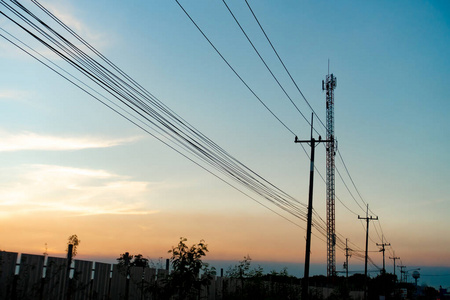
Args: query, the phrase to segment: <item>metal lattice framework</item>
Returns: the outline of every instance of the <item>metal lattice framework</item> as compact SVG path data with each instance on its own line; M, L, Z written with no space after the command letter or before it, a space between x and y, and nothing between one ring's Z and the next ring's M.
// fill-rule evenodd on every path
M327 275L328 277L336 275L336 257L335 246L336 242L335 235L335 162L336 146L334 134L334 90L336 87L336 77L329 73L323 83L323 90L326 90L326 115L327 137L328 141L326 147L326 198L327 220Z

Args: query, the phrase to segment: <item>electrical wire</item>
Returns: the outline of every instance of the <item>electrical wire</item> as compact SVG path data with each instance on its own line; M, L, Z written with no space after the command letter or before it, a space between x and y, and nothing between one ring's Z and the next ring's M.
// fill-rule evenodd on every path
M230 8L227 4L225 0L222 0L222 1L238 26L254 50L257 55L260 59L266 68L278 85L285 95L290 101L292 105L296 108L297 111L310 126L312 127L311 123L305 116L294 102L273 72L272 71L251 40L233 13ZM316 132L317 133L318 133L314 128L313 128Z
M248 188L261 195L279 207L283 207L287 212L291 209L290 213L304 220L304 208L283 199L287 195L280 190L276 190L266 181L261 181L261 177L251 174L250 170L240 169L239 164L226 156L226 152L222 151L217 154L206 148L198 141L188 140L188 134L197 131L193 129L189 133L180 132L180 128L176 127L165 119L161 113L159 113L140 100L116 78L111 79L112 75L104 70L94 61L84 54L72 44L68 43L66 39L61 39L68 47L64 46L38 28L22 15L2 1L2 4L17 16L34 28L56 46L59 46L61 50L57 50L28 29L13 20L2 12L1 13L22 29L77 69L116 98L124 98L123 103L141 118L153 125L159 123L164 126L158 128L160 133L168 134L178 142L185 150L198 151L193 153L201 159L205 161L217 170L237 181L242 183ZM49 30L50 28L41 20L37 19L39 23ZM157 122L151 121L146 115L152 116ZM18 6L35 18L29 11L20 6ZM273 202L273 198L276 198L278 203ZM214 149L220 149L216 144ZM70 51L76 48L75 52ZM58 34L57 37L62 38Z
M211 46L222 59L238 78L253 95L270 113L271 115L277 119L279 123L281 123L293 136L297 136L296 135L293 130L288 127L262 100L246 82L237 72L231 65L227 60L215 46L193 19L190 15L180 3L178 0L175 0L176 2L190 20Z
M247 0L245 0L246 4L253 16L259 27L263 33L271 47L274 52L288 75L302 97L312 111L317 117L324 128L328 130L325 125L317 114L312 107L289 72L285 64L276 50L273 44L263 28L256 15ZM223 1L228 10L251 45L272 76L294 106L298 111L298 108L292 100L268 66L267 64L261 56L256 48L234 15L229 7L224 0ZM348 187L341 175L338 168L335 168L337 172L349 193L359 207L360 207L363 212L364 210L359 203L355 198ZM339 197L335 196L336 199L349 211L355 215L358 214L352 210L346 205L341 201ZM299 111L305 120L304 114ZM352 180L354 187L355 186L353 180Z
M298 85L287 68L285 64L276 50L273 44L263 28L256 15L247 0L245 0L246 3L255 20L263 33L271 47L274 52L291 80L298 91L313 113L315 114L319 121L325 129L326 130L328 130L326 126L322 121L319 116L312 107L300 89ZM296 108L297 106L293 103Z
M78 35L37 1L31 1L49 16L54 21L106 63L104 66L80 49L17 1L12 2L22 11L36 21L36 24L2 0L1 4L11 12L16 17L25 23L21 24L2 11L0 13L37 41L57 55L110 96L108 98L58 66L60 71L56 70L56 65L51 66L1 33L1 37L26 53L127 120L157 139L175 151L251 199L297 226L303 229L299 224L282 215L247 193L243 191L242 186L298 219L306 221L306 205L300 202L272 184L235 158L170 109ZM317 232L316 237L326 236L326 225L322 218L314 210L313 227ZM231 69L240 77L194 22L180 4L176 1L191 20ZM242 79L241 80L257 98L291 133L295 135L256 95ZM342 249L343 242L341 238L336 237L338 248ZM338 199L346 208L354 214L343 202ZM308 154L303 147L304 153ZM323 176L318 172L323 180Z
M282 59L281 58L260 22L247 0L245 0L246 4L255 20L266 38L269 44L279 60L288 75L302 97L312 111L317 117L324 128L328 130L325 125L310 104L291 75ZM298 111L298 107L294 104L292 100L287 94L284 89L279 82L257 50L244 30L235 17L231 10L225 2L225 0L223 1L230 13L233 17L241 30L260 58L275 80L277 82L296 108ZM338 149L338 154L351 181L355 189L363 203L367 206L367 204L362 197L353 180L339 150ZM337 167L335 167L338 174L352 198L362 211L365 211L353 195L344 180ZM358 215L348 207L337 197L336 197L341 204L349 211L355 215ZM378 231L376 227L374 228L379 236ZM303 117L305 116L300 112ZM374 212L371 210L372 214Z

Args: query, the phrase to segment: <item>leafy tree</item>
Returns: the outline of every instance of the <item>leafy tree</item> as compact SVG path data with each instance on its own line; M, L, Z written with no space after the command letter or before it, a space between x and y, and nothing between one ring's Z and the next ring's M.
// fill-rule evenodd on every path
M148 259L144 258L142 254L134 255L130 255L129 252L124 252L126 253L121 254L119 258L117 258L118 264L118 271L126 277L126 282L125 299L129 299L129 295L130 283L131 277L130 276L131 272L130 271L132 267L142 267L145 273L145 268L149 267ZM144 294L144 284L145 286L144 277L144 272L140 281L142 292ZM140 282L135 282L138 283Z
M74 234L68 237L68 245L73 245L72 253L72 257L75 257L77 254L77 248L78 246L81 242L81 240L79 240L76 234Z
M227 276L234 280L238 280L239 284L236 289L236 291L225 295L224 299L231 299L235 300L244 299L259 299L263 300L268 299L298 299L300 294L300 281L296 278L288 275L287 268L285 268L279 273L273 270L268 274L264 274L264 269L260 266L251 269L251 259L248 255L234 267L230 267L227 272Z
M118 268L120 272L127 275L128 277L129 273L129 269L131 265L131 261L133 257L133 255L130 255L129 252L124 252L126 253L121 254L119 258L115 259L118 261Z
M228 277L233 278L239 279L243 280L242 279L250 277L250 271L251 259L249 255L243 257L245 258L241 261L239 261L239 264L229 268L226 273Z
M131 267L140 267L144 268L149 267L149 261L146 257L145 259L142 254L134 255L134 256L129 254L129 252L124 252L126 253L121 254L119 258L117 258L119 271L123 274L127 276L129 276Z
M179 299L196 299L201 291L202 286L207 286L215 273L215 268L210 269L208 264L203 262L202 260L208 250L204 240L201 240L198 244L194 244L189 247L186 244L187 239L182 237L177 245L167 252L172 254L170 259L173 270L168 277L166 286L168 293L173 295Z
M131 264L133 266L140 267L144 268L149 267L149 261L146 257L145 259L142 254L137 254L139 255L134 255L134 258Z

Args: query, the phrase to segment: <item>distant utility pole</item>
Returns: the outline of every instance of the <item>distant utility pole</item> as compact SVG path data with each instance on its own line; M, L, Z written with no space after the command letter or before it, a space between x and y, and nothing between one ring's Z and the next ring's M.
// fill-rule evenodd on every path
M358 219L365 219L366 221L366 239L365 258L365 284L364 299L367 299L367 271L368 253L368 245L369 227L369 221L374 220L378 220L378 217L376 217L368 216L368 203L367 206L366 217L360 217L358 214Z
M353 250L350 248L348 248L348 240L346 237L346 249L345 247L346 255L345 253L346 259L345 265L346 273L346 278L348 278L348 268L349 270L348 258L351 257L351 254L349 254L349 251Z
M383 256L383 265L382 274L385 274L386 273L385 266L385 246L389 246L392 244L388 243L384 243L380 244L376 243L377 246L382 247L379 251L380 252L382 252Z
M394 253L394 257L390 257L388 258L394 260L394 277L396 275L395 270L395 263L397 259L400 259L400 257L395 257L395 251Z
M310 259L311 237L312 218L313 200L313 192L314 170L314 164L315 150L316 144L323 142L328 142L328 140L322 140L321 136L319 136L319 140L317 142L313 137L313 115L312 113L311 124L311 131L310 140L298 140L297 135L295 138L295 143L308 143L311 147L310 170L309 196L308 201L307 224L307 234L306 243L305 258L304 277L302 281L302 299L304 300L309 299L309 275Z
M407 267L403 265L401 265L397 267L401 268L400 269L401 276L400 278L400 282L403 282L403 279L404 275L402 275L406 272L402 270Z

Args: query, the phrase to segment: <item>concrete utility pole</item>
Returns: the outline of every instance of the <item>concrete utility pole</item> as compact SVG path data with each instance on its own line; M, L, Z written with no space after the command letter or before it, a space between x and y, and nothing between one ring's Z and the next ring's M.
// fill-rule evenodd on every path
M385 246L389 246L392 244L388 243L384 243L380 244L376 243L377 246L382 247L379 251L380 252L382 252L383 256L383 265L382 274L385 274L386 273L385 266Z
M394 257L389 257L389 259L393 259L394 261L394 277L396 275L395 270L395 264L397 259L400 259L400 257L395 257L395 251L394 253Z
M358 214L358 219L365 219L366 221L366 239L365 258L365 284L364 299L367 299L367 271L368 253L368 245L369 227L369 221L374 220L378 220L378 217L376 217L368 216L368 203L367 206L366 217L360 217Z
M310 170L309 196L308 201L307 224L307 234L306 243L305 258L304 277L302 281L302 300L309 299L309 275L310 259L311 237L312 220L313 198L313 192L314 170L314 164L315 150L316 144L323 142L329 142L326 140L322 140L320 135L317 142L313 137L313 115L312 113L311 126L311 131L310 140L298 140L297 135L295 138L295 143L308 143L311 147Z

